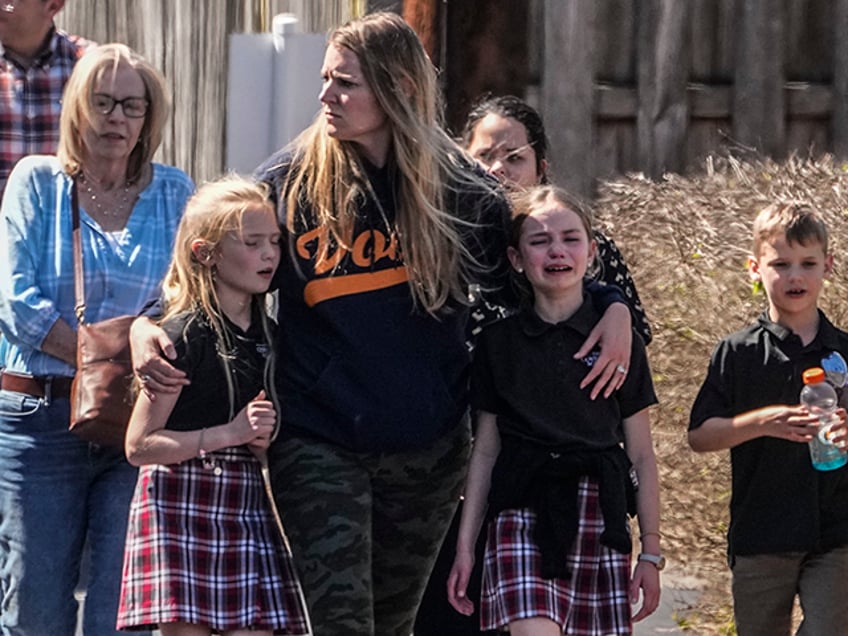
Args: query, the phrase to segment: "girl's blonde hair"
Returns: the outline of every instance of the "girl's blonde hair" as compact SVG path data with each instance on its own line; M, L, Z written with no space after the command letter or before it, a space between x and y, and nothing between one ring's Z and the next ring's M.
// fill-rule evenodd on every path
M414 31L396 13L378 12L350 22L330 33L328 45L349 50L357 56L364 77L386 115L391 129L392 155L389 160L396 173L396 229L414 300L431 313L437 312L450 300L467 303L467 286L471 272L482 269L462 243L460 228L465 223L443 210L452 190L459 191L469 184L477 191L492 192L492 187L470 169L470 163L456 144L443 130L441 102L435 70ZM284 185L287 225L294 230L297 210L304 208L314 215L318 225L327 229L334 244L349 249L358 210L369 195L376 201L353 143L332 139L327 133L326 119L320 115L293 143L293 169ZM319 261L328 257L325 240L323 252L315 255Z
M162 132L170 110L170 104L165 81L161 73L142 57L124 44L112 43L94 47L84 54L76 64L64 90L60 122L60 137L57 155L67 175L76 175L80 173L86 152L82 131L83 125L91 126L97 114L92 105L94 88L107 72L116 72L121 66L127 66L137 72L143 81L148 105L137 144L132 150L128 161L126 179L134 182L141 177L145 166L150 163L162 140Z
M220 310L214 280L214 269L201 261L192 248L195 241L202 240L204 249L210 255L216 251L228 233L242 233L244 214L249 210L264 209L273 215L274 209L268 198L267 189L261 184L236 176L230 176L201 186L188 202L177 231L172 258L163 282L164 311L162 321L184 312L195 311L203 314L216 333L219 353L225 367L230 407L230 418L234 417L235 390L233 385L229 358L226 352L232 351L233 338ZM267 312L267 293L254 294L253 303L260 318L268 352L264 376L266 393L279 412L275 380L275 352L271 324Z
M530 187L516 192L510 196L512 207L512 221L510 230L509 245L515 249L519 249L522 229L527 218L536 212L550 207L554 205L559 205L574 212L580 220L585 230L590 244L594 239L593 219L594 215L591 207L583 200L560 187L548 184ZM512 269L512 281L522 296L532 297L532 290L525 276ZM587 268L586 276L595 278L599 266L597 253L594 260Z

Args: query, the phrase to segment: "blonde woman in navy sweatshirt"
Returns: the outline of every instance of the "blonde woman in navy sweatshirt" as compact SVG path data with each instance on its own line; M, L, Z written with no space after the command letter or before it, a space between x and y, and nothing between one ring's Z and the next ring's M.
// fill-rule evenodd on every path
M395 13L375 13L348 23L331 33L322 68L321 114L289 147L267 160L255 173L275 193L286 246L278 272L279 376L282 428L269 453L272 481L316 634L409 634L427 578L458 501L470 447L467 384L470 357L465 342L472 284L488 292L502 287L507 275L506 253L509 207L494 179L488 178L442 129L435 71L414 31ZM615 366L627 363L630 346L629 310L615 302L604 325L598 389L621 382ZM161 359L154 344L167 347L168 340L142 323L136 333L137 370L149 376L148 391L162 391L180 381ZM596 292L604 307L622 295L609 287Z

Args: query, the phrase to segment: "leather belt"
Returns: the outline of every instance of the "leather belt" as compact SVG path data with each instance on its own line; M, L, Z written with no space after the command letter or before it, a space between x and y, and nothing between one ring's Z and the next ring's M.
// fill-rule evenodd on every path
M26 394L36 397L69 398L73 378L62 376L30 376L7 372L3 372L0 378L0 389Z

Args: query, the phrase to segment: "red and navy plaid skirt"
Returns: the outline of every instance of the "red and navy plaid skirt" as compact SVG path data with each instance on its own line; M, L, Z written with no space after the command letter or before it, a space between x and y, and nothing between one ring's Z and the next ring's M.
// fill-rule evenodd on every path
M290 557L277 526L265 491L260 462L243 446L209 453L206 460L195 458L176 465L148 465L141 468L130 510L117 629L152 629L163 623L184 622L209 626L216 631L250 628L274 631L278 634L307 634L308 630L299 586Z
M597 482L585 477L581 480L578 490L580 516L578 534L567 558L570 578L544 579L541 574L541 553L532 538L537 516L528 509L504 510L489 524L481 596L481 626L484 631L504 628L512 621L543 616L560 625L564 634L595 636L632 634L631 610L628 593L630 578L630 555L614 551L599 543L604 525L599 503ZM627 520L622 518L622 523L629 527Z

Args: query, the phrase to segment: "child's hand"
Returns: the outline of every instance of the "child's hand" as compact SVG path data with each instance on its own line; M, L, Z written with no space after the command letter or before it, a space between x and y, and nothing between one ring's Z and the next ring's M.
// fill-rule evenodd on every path
M451 605L460 613L464 615L469 616L474 612L474 604L466 597L467 587L474 563L474 556L470 553L464 554L458 551L456 556L447 581L447 589L448 599Z
M848 447L848 424L846 421L847 414L845 409L840 407L836 411L834 415L838 418L838 422L832 423L831 433L832 435L830 439L836 445L844 450Z
M633 617L633 622L637 622L651 615L658 608L660 597L660 574L655 565L646 561L638 561L634 569L630 587L630 603L635 604L639 601L640 589L642 593L642 605L638 611Z
M268 448L276 423L276 413L273 403L265 399L265 393L263 389L259 394L242 409L232 421L233 432L236 438L233 445L239 445L248 444L252 449L263 450Z
M818 418L810 413L802 406L775 405L759 409L757 413L764 431L766 435L795 442L804 443L808 442L817 431L818 425Z

